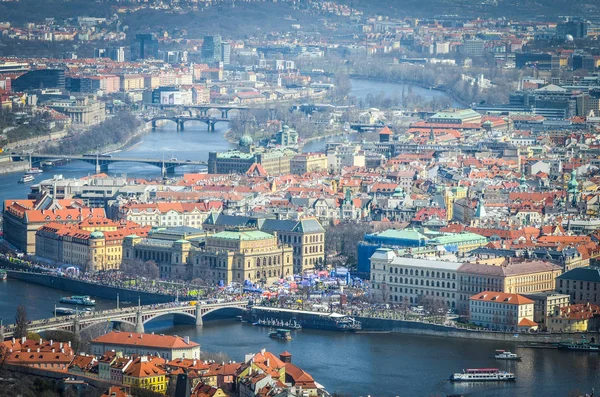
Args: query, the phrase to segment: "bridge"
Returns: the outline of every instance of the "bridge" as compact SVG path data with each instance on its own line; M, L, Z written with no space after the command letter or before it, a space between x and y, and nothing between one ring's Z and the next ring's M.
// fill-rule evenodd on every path
M206 104L194 105L161 104L146 104L144 108L157 108L163 110L176 110L179 115L186 111L190 117L208 117L210 111L221 112L221 118L228 119L230 111L246 111L251 108L247 106L233 105Z
M164 115L162 116L156 116L150 119L153 130L157 127L157 122L161 120L167 120L175 122L177 126L177 131L183 131L185 122L190 121L197 121L202 122L207 124L208 131L215 131L215 124L219 122L227 122L230 120L226 117L219 118L215 117L205 117L183 116L170 116Z
M167 175L171 175L175 173L175 168L181 166L206 166L207 162L201 161L182 160L172 159L168 160L162 159L137 158L119 157L114 157L106 155L59 155L35 153L25 155L19 155L13 156L13 160L30 160L32 166L39 165L42 161L54 159L74 161L76 160L85 162L94 165L96 173L107 172L110 164L122 162L135 162L153 165L159 167L163 176Z
M96 324L109 323L129 324L135 327L135 332L144 333L144 324L164 316L172 315L175 322L193 323L197 326L203 326L203 316L213 312L228 309L243 311L248 305L248 300L235 301L211 304L201 301L193 305L185 304L188 302L182 302L180 306L172 304L150 305L100 311L87 313L82 311L77 315L56 317L32 321L28 325L28 332L39 333L52 330L70 331L76 334ZM0 340L13 337L15 324L0 328Z

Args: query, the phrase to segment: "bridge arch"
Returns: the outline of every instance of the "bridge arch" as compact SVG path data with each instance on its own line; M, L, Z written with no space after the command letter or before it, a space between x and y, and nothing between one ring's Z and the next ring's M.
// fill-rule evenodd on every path
M155 315L143 320L144 325L159 318L167 316L173 316L174 322L178 322L175 320L178 318L186 320L181 322L188 323L192 322L195 323L196 315L186 312L173 311L175 312L166 312Z

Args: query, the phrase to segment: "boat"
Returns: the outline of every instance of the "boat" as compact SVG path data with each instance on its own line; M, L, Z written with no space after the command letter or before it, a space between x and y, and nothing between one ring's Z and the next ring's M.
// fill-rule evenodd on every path
M286 321L274 319L260 319L252 324L258 326L278 327L283 329L298 330L303 328L293 317L291 321Z
M287 340L292 340L291 333L292 332L286 329L278 329L269 333L269 337L276 339Z
M595 344L591 344L584 339L582 341L576 342L571 340L563 341L559 342L558 349L563 350L579 351L594 352L600 352L600 346Z
M93 306L96 304L95 300L91 299L90 296L70 296L68 297L62 297L60 300L61 303L80 305L87 306Z
M501 350L496 350L495 353L495 357L496 359L509 360L521 360L521 356L518 355L509 351Z
M21 183L26 183L30 182L34 180L34 177L32 175L28 175L26 174L20 178L18 182Z
M516 380L515 374L510 372L502 371L496 368L480 368L478 369L467 369L460 373L455 373L450 377L450 381L457 382L475 382L498 381L512 381Z
M56 307L54 312L55 312L56 315L71 315L75 314L75 309L68 308L62 307Z
M0 269L0 280L6 280L7 278L7 274L6 270L2 269Z
M26 174L35 174L44 173L42 172L44 171L39 168L33 167L26 171Z

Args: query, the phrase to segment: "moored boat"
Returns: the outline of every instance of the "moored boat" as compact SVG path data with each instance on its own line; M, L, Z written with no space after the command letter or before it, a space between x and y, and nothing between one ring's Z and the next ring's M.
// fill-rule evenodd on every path
M18 183L25 183L32 182L35 178L31 175L23 175L18 181Z
M283 329L298 330L303 328L297 321L294 317L291 321L286 321L274 319L260 319L252 324L256 326L260 326L277 327Z
M6 280L7 278L7 273L4 269L0 269L0 280Z
M577 351L594 352L600 352L600 345L592 344L588 342L584 339L583 341L577 342L571 340L563 341L559 342L558 349L565 350Z
M455 373L451 375L450 380L454 382L475 382L498 381L512 381L516 380L515 374L494 368L480 368L478 369L467 369L460 373Z
M39 168L33 167L26 171L26 174L35 174L44 173L42 172L44 171Z
M61 304L62 303L87 306L93 306L96 304L95 300L91 299L90 296L70 296L68 297L62 297L60 300Z
M70 315L75 314L75 309L68 308L62 307L56 307L55 310L55 314L58 315Z
M496 359L507 360L521 360L521 357L518 355L509 351L501 350L496 350L495 353L495 357Z
M269 333L269 337L276 339L287 340L292 340L291 333L289 330L285 329L278 329Z

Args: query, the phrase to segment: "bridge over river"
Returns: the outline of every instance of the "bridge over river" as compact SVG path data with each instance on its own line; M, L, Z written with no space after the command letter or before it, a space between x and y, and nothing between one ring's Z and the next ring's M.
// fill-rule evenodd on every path
M60 155L35 153L20 155L13 155L13 161L25 161L29 160L32 166L39 166L44 160L57 160L82 161L94 165L96 173L107 172L110 164L121 162L133 162L144 163L160 167L162 176L171 175L175 173L175 168L181 166L205 166L208 164L204 161L181 160L173 159L161 159L141 158L115 157L107 155Z
M194 305L184 302L177 304L172 303L159 305L150 305L108 310L93 312L83 312L79 311L79 315L61 316L33 321L28 324L28 331L38 333L51 330L63 330L78 333L87 328L100 323L123 323L135 326L135 332L144 333L144 324L158 318L172 314L175 322L195 323L198 327L203 325L203 316L213 312L229 309L235 309L241 312L248 306L249 300L247 300L208 304L201 300ZM15 327L15 323L4 327L0 327L0 338L12 338Z

